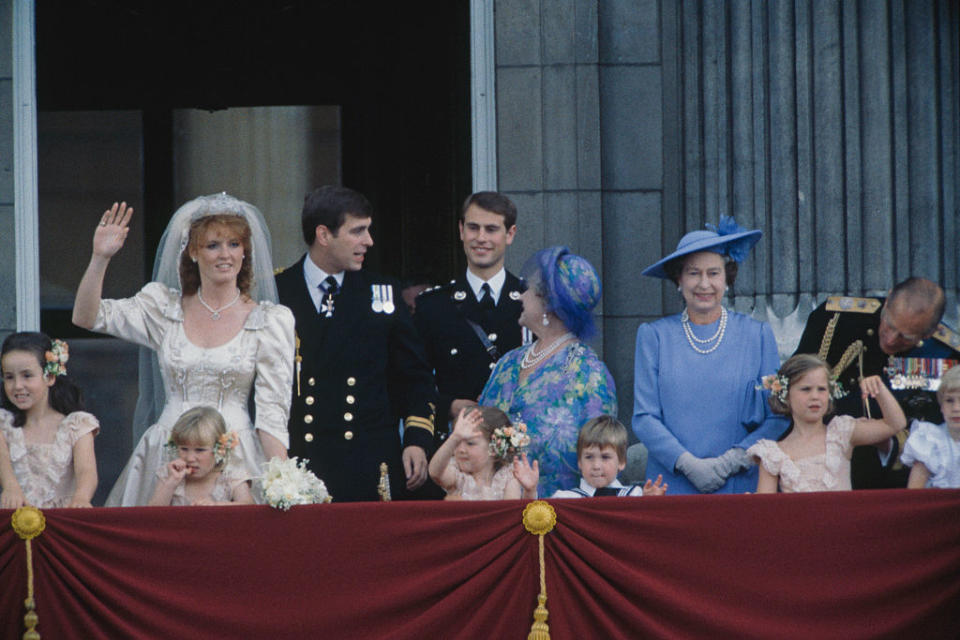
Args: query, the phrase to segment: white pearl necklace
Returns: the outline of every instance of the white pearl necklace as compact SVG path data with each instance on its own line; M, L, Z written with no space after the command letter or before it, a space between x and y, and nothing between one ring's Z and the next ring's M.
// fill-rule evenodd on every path
M681 323L688 342L693 350L700 354L708 354L716 350L721 343L724 336L728 318L727 310L721 306L721 314L718 328L715 334L709 338L703 339L699 338L694 334L690 325L688 312L685 308L681 317ZM705 345L714 342L711 347L704 349L700 348L697 343Z
M556 347L565 341L574 337L574 333L568 332L559 337L537 354L534 348L539 341L531 344L525 352L520 364L522 369L528 369L534 366L543 360L554 351Z
M221 312L231 307L239 301L241 293L238 287L235 298L230 302L217 309L212 308L202 297L202 289L198 287L197 297L202 306L204 306L211 314L213 320L219 320L221 316Z

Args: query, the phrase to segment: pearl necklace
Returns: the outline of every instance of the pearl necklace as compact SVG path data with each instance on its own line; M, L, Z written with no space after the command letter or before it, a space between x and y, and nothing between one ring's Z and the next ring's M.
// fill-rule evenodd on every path
M235 298L230 302L217 309L212 308L202 297L202 289L198 287L197 297L202 306L206 308L211 314L213 320L219 320L221 316L221 312L233 306L240 300L241 293L238 287Z
M574 337L571 332L567 332L559 337L538 353L535 352L535 345L540 341L531 344L525 352L520 364L522 369L528 369L534 366L551 354L556 347L565 341Z
M716 333L711 337L704 339L699 338L694 334L690 325L688 311L684 310L681 316L681 323L688 342L693 349L700 354L708 354L716 350L721 343L724 336L728 318L727 310L722 306L719 325ZM713 346L703 349L697 346L697 343L705 345L714 342Z

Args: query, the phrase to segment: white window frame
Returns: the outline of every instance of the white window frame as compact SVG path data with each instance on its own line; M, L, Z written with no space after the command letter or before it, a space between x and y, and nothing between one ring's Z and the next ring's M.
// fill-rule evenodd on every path
M35 0L14 0L12 29L14 157L14 199L16 303L17 331L40 330L40 296L37 155L37 112L35 46Z
M471 0L470 6L471 74L472 175L474 192L484 190L496 191L497 187L495 78L495 39L494 0Z

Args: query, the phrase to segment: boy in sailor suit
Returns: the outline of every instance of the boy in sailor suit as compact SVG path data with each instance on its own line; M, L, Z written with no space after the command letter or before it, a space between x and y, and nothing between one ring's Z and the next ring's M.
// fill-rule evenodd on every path
M604 415L592 419L585 423L579 433L577 445L578 466L582 476L578 487L556 491L551 498L575 498L608 496L633 497L664 495L668 487L659 475L655 483L648 479L643 487L638 484L624 486L617 478L618 473L625 468L628 436L625 426L612 416Z

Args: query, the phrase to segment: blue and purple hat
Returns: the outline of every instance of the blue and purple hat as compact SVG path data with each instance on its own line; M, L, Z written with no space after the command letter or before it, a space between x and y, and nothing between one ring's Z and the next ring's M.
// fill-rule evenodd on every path
M706 224L707 229L689 232L681 238L675 251L644 269L641 274L669 280L669 276L664 269L665 265L676 258L703 251L709 251L728 257L738 263L743 262L762 235L761 230L748 230L738 225L732 216L722 216L718 226Z
M525 264L522 270L522 274L528 282L538 278L545 286L547 308L563 322L566 327L580 339L587 339L595 333L595 329L592 311L600 301L602 292L599 276L593 266L584 258L571 252L567 246L555 246L538 251Z

